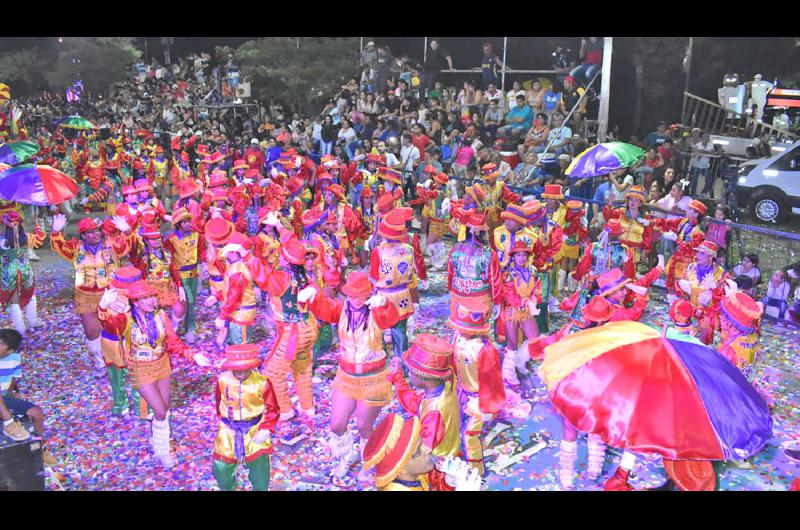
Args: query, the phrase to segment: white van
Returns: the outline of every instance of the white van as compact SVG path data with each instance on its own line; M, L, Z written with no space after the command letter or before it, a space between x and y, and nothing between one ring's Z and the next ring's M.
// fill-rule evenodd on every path
M786 221L790 213L800 214L800 140L788 146L782 151L768 158L752 160L742 163L739 168L738 181L736 192L739 206L749 208L751 215L764 222L778 223Z

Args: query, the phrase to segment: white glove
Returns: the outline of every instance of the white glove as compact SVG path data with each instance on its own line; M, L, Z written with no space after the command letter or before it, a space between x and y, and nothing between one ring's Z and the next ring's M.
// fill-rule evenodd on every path
M179 292L179 301L181 302L185 302L186 300L186 296L185 291L183 287L179 287L178 294Z
M650 225L650 221L644 218L637 218L637 222L638 222L644 226L646 226L645 227Z
M85 197L79 201L80 205L86 205L89 201L88 197Z
M280 223L279 222L278 216L276 212L272 212L268 213L263 223L269 226L276 226Z
M630 284L627 284L626 287L627 288L636 294L642 296L646 294L647 294L647 288L642 286Z
M125 218L121 216L115 215L112 219L114 226L121 232L125 233L129 233L131 229Z
M5 250L11 249L6 238L2 238L1 240L0 238L0 248L1 248Z
M698 297L698 301L700 305L704 306L708 305L711 301L712 297L712 295L710 291L705 291L701 293L700 293Z
M682 279L678 281L678 285L681 289L682 290L688 294L692 294L692 287L690 282Z
M528 303L528 305L529 311L531 316L537 316L540 314L540 310L536 302L532 300L531 299Z
M342 258L341 263L340 261L340 266L343 267L347 267L348 263L349 263L347 259L348 258Z
M662 237L667 240L676 241L677 239L677 235L675 232L669 231L671 232L666 232L662 233Z
M270 437L270 432L267 430L260 430L252 437L252 442L255 444L262 444L268 441Z
M201 353L197 353L193 355L193 359L195 363L199 366L203 367L207 367L211 365L211 361L204 355Z
M443 215L447 215L451 210L451 202L449 198L445 198L442 202L441 209Z
M726 283L725 292L725 296L729 298L734 296L738 291L738 286L734 280L729 279L724 283Z
M98 304L101 309L106 309L116 300L117 296L117 291L112 287L108 287L104 292Z
M212 307L217 301L216 297L213 295L209 295L204 302L204 306L207 307Z
M455 491L480 491L481 487L481 478L479 474L478 470L473 468L469 473L467 477L458 480L456 484Z
M705 288L713 290L717 287L717 282L710 276L706 276L701 283L701 286L705 287Z
M51 228L52 232L61 232L65 226L67 221L66 216L62 214L58 214L53 216Z
M225 326L226 320L217 317L214 322L214 324L217 329L221 329Z
M433 183L432 179L428 179L423 185L425 189L430 189Z
M259 186L263 188L267 187L271 182L271 179L267 178L265 178L259 181Z
M309 286L299 291L297 295L297 301L300 303L312 302L315 298L317 293L317 289L313 286Z
M221 217L221 209L217 207L210 207L211 217L213 218L217 218Z
M501 307L498 303L493 306L492 319L492 320L496 320L499 316L500 315Z
M364 248L365 252L369 252L371 250L370 243L371 239L368 239L364 241Z
M387 302L386 298L379 294L371 297L366 301L366 305L372 309L374 308L383 307Z
M659 254L658 256L658 260L657 267L663 270L664 268L665 270L665 259L663 254Z
M254 182L252 178L245 178L241 181L245 184L248 185L253 184L253 182Z
M407 319L407 325L406 330L409 337L415 335L416 329L416 322L414 314L411 314Z
M366 154L362 153L354 157L353 158L352 160L356 161L360 161L366 158Z

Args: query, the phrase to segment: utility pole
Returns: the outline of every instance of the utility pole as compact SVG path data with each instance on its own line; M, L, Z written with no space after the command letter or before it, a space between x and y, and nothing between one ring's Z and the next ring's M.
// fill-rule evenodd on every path
M507 53L508 37L503 37L503 57L502 61L501 82L501 90L504 91L505 89L506 59Z
M607 136L608 126L609 101L611 74L611 66L613 50L613 37L604 37L604 41L602 65L602 72L601 87L598 117L598 142L604 142Z
M693 45L693 37L689 37L689 42L684 60L685 81L683 101L681 119L681 123L686 123L686 108L687 100L685 94L689 92L690 72L691 60Z

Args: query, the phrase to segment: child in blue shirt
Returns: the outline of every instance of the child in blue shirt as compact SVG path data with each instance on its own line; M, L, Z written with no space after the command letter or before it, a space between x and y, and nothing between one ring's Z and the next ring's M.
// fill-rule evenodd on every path
M18 352L22 341L22 335L14 329L0 329L0 393L7 409L12 415L22 416L27 415L32 421L35 433L40 437L44 437L44 415L42 409L34 404L21 398L18 392L18 381L22 378L21 358Z

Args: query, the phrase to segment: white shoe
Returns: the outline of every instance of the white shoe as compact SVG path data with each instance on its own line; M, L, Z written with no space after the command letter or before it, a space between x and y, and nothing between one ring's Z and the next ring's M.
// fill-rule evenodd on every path
M334 476L341 479L346 476L353 464L357 463L359 459L358 451L352 445L346 454L339 458L339 460L332 470Z
M520 383L516 371L515 352L506 349L502 363L502 377L506 384L513 386L518 386Z
M36 254L32 248L28 248L26 254L26 256L29 260L38 262L39 260L40 262L40 257Z
M36 295L31 297L28 303L23 310L28 324L28 328L32 330L39 328L44 327L44 323L39 319L38 314L37 307L38 303Z
M294 409L289 410L291 411L285 413L281 413L279 419L280 422L284 422L290 420L295 417L295 413Z
M307 418L313 420L315 417L315 407L310 407L312 408L308 409L301 410L301 415L306 417Z

